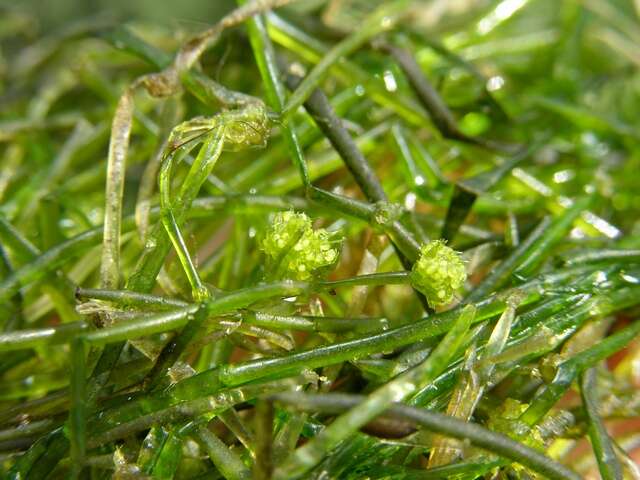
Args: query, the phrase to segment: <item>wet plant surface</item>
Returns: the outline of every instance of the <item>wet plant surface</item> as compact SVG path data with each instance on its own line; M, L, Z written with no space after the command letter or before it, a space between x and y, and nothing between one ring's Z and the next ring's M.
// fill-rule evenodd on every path
M316 479L523 479L638 478L640 355L640 113L640 8L637 2L524 0L437 2L397 0L387 2L248 0L210 27L169 29L143 22L117 23L89 18L41 33L26 10L5 9L0 27L0 388L0 465L7 478Z

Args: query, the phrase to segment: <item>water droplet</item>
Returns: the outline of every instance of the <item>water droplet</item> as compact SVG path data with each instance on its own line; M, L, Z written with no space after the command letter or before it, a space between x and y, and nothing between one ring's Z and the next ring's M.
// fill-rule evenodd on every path
M360 85L357 85L355 88L355 94L358 96L364 96L365 92L366 92L364 86Z
M75 223L73 220L69 219L62 219L61 221L60 219L60 224L61 228L66 229L70 229L75 227Z
M155 249L157 245L155 238L151 237L149 238L148 238L145 244L145 249L152 250L150 249Z
M594 287L599 288L603 288L609 286L610 282L606 273L602 271L598 271L593 273L593 283Z
M574 227L571 231L570 234L570 238L575 239L582 239L586 238L586 236L583 230L578 227Z
M553 181L556 183L564 183L574 178L576 173L572 170L566 169L568 170L562 170L554 173L553 177Z
M301 77L307 76L306 75L306 70L304 66L301 63L297 62L293 62L289 67L290 72Z
M490 21L486 19L482 19L478 24L478 30L481 34L486 33L491 30L492 25Z
M504 85L505 82L503 77L499 76L494 76L490 78L489 78L486 85L487 90L492 92L501 89Z
M413 192L409 192L405 197L404 205L407 210L413 210L415 207L417 198L415 194Z
M621 276L622 279L629 283L638 284L640 283L640 278L624 273L622 273Z
M383 75L383 79L385 84L386 89L390 92L395 92L397 89L397 83L395 78L393 74L390 70L386 70Z

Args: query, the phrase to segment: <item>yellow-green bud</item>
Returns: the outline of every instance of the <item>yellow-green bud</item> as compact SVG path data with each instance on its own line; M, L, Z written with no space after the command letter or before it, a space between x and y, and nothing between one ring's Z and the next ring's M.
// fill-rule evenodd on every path
M324 229L313 230L310 218L306 214L287 211L276 213L268 230L261 244L261 248L275 265L278 275L284 278L300 280L306 280L310 278L321 270L334 264L338 258L338 250L332 247L333 240L331 234Z
M453 300L456 292L464 283L466 279L466 270L463 262L459 254L448 246L441 240L435 240L421 246L420 257L414 264L411 274L411 282L414 287L425 295L430 306L434 307L448 304Z

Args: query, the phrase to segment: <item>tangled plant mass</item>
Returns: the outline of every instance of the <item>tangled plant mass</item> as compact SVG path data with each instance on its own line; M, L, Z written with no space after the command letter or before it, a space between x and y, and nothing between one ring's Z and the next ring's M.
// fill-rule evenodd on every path
M636 52L640 33L640 2L631 0L380 0L127 2L120 0L23 0L0 8L0 475L13 480L103 479L246 480L408 480L426 478L469 480L591 479L618 480L637 477L640 364L640 74ZM92 15L56 26L41 13L67 3ZM196 21L184 21L190 5L199 3ZM155 19L164 8L172 10L168 26Z

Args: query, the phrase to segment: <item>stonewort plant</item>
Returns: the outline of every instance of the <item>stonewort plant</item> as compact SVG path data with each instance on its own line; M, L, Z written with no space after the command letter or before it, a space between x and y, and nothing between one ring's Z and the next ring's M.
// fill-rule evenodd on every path
M97 15L42 31L33 12L19 2L0 11L0 466L3 478L18 479L425 479L638 478L640 323L640 146L639 3L631 0L478 0L439 2L416 0L238 0L221 19L160 25L145 17L119 22Z

